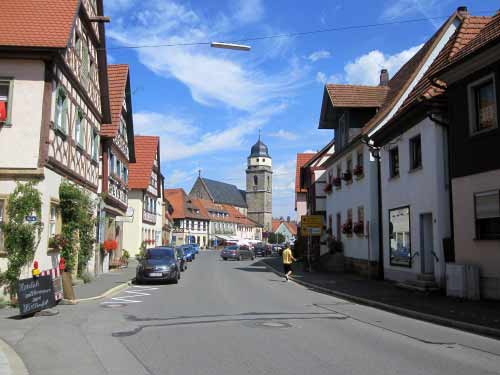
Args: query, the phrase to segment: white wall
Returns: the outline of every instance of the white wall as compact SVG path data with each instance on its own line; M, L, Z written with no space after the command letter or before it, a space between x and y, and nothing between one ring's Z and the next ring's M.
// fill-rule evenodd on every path
M306 193L296 193L296 206L297 218L297 222L300 223L301 219L302 216L307 214L307 198Z
M44 86L45 64L39 60L11 60L5 59L0 62L0 78L14 78L11 115L12 127L2 127L0 131L0 168L37 168L40 143L40 137Z
M133 221L131 222L124 223L123 228L123 249L125 249L133 256L138 255L142 241L142 234L143 224L142 220L143 210L143 192L140 190L130 190L128 197L128 206L134 209Z
M347 169L347 158L350 154L353 162L353 169L356 165L357 155L357 150L363 149L364 169L364 177L358 180L353 175L353 180L351 184L342 181L341 189L332 188L332 192L327 194L326 203L326 224L330 215L332 215L333 221L332 233L335 237L337 228L336 217L337 213L341 213L341 225L347 221L347 210L352 208L353 216L353 223L358 221L358 207L363 205L365 220L365 232L364 236L359 236L353 233L351 237L341 234L341 240L344 246L344 256L352 258L376 261L378 257L377 192L377 167L375 161L370 161L370 157L369 152L366 146L362 145L345 155L328 168L327 173L331 173L334 177L336 176L337 166L340 162L342 173Z
M399 137L391 141L389 146L383 148L381 163L381 175L382 181L384 264L386 278L401 281L416 278L416 274L422 272L421 261L420 214L432 213L433 219L434 250L439 258L439 263L434 259L434 265L436 280L442 284L444 283L444 272L445 266L442 239L450 236L450 220L449 197L447 189L446 173L447 147L445 143L446 134L444 129L427 118L410 129ZM411 244L413 259L411 268L390 265L389 251L389 209L410 205ZM410 151L409 140L420 133L421 138L422 158L422 168L410 172ZM397 145L399 152L399 164L400 176L390 179L389 160L389 149Z

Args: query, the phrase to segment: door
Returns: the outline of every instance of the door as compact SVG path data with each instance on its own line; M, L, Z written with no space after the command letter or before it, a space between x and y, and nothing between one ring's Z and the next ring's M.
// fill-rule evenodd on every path
M432 213L428 213L420 215L421 241L421 251L422 269L422 273L429 274L434 274L434 268L433 227L433 218Z
M340 241L341 237L341 214L339 213L337 213L336 218L336 233L337 237L336 240Z

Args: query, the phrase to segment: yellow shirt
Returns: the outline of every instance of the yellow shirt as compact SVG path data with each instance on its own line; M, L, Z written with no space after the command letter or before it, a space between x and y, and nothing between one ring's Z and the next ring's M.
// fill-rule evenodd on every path
M282 258L283 264L292 264L293 260L293 258L292 253L290 248L286 248L283 252L282 254Z

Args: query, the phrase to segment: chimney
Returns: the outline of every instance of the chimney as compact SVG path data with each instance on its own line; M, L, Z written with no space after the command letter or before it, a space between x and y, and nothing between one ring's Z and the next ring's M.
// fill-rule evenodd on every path
M467 6L460 6L457 8L457 12L459 15L464 17L468 15L468 10Z
M379 86L388 86L389 82L389 74L387 69L382 69L380 75L380 82Z

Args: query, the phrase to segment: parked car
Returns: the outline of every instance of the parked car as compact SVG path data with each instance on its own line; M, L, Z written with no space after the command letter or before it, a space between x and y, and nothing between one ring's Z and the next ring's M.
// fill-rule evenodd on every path
M175 250L177 258L181 272L185 271L187 268L187 259L185 254L182 248L180 247L176 247Z
M136 270L136 282L141 283L148 281L167 281L177 283L180 278L180 269L176 254L175 249L170 247L158 247L154 248L146 249L144 256L139 263Z
M255 259L255 255L253 251L247 246L241 245L235 245L231 246L226 246L221 252L221 258L225 261L229 259L240 260L247 259L251 259L251 260Z
M270 255L270 251L265 244L256 244L254 248L254 252L256 257L260 256L261 257L269 256Z
M199 252L199 245L197 244L191 244L190 246L193 248L194 254L198 254Z
M181 246L181 247L188 262L192 262L194 259L195 255L191 247L192 246L186 245Z

